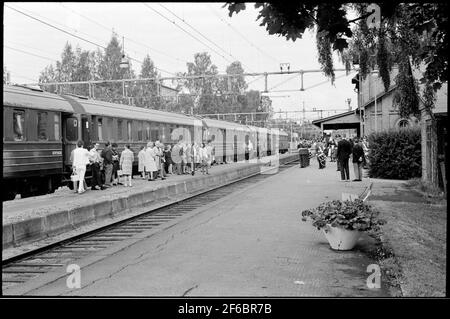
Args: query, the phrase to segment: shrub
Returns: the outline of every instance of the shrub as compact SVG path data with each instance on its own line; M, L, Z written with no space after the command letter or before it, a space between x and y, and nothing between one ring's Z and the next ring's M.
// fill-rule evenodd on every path
M398 179L408 179L421 177L421 135L420 128L404 128L406 129L395 130L373 133L368 137L369 147L369 152L368 156L369 164L369 176L375 178Z

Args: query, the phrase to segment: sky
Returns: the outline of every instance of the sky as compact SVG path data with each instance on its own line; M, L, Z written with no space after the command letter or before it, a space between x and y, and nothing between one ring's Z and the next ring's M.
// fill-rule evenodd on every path
M280 72L280 63L290 63L290 70L319 70L315 37L312 31L306 31L302 38L293 42L269 33L256 21L257 13L252 2L247 4L247 9L229 17L227 8L222 8L224 3L168 2L135 3L103 2L92 3L80 2L5 2L4 9L3 65L10 71L12 83L37 83L40 72L47 66L59 60L66 42L85 50L97 50L96 44L106 47L111 38L114 29L120 40L124 37L125 54L141 62L148 53L163 77L187 71L186 62L193 62L194 53L207 51L220 73L225 73L226 67L237 59L241 62L245 72ZM304 91L276 92L301 89L300 75L288 74L268 76L268 86L274 111L301 111L305 107L305 118L311 120L318 118L318 113L312 109L323 109L323 117L343 112L348 109L348 98L353 109L357 106L357 97L350 79L357 73L336 72L334 87L322 72L304 73ZM248 77L249 89L264 91L264 77ZM11 7L60 29L58 30L15 11ZM287 113L288 118L302 119L303 113ZM138 75L141 64L132 60L133 68ZM335 55L335 68L344 69L343 65ZM60 30L69 32L93 43L86 42Z

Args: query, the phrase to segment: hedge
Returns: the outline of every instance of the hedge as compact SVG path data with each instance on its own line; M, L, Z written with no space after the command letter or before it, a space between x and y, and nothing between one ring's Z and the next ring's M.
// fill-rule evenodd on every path
M369 148L369 176L375 178L396 179L400 179L404 180L414 178L421 177L421 133L420 128L403 128L405 129L395 130L373 133L368 136Z

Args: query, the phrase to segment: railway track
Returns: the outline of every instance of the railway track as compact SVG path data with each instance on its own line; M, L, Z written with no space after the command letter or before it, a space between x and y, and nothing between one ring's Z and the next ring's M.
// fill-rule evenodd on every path
M240 190L244 189L253 184L273 176L272 174L256 174L198 194L193 196L118 222L52 244L8 259L3 260L2 275L3 289L22 284L37 276L51 271L58 267L62 267L78 259L82 258L111 246L119 242L130 238L138 234L156 227L162 224L176 219L185 214ZM298 165L297 159L279 166L279 172Z

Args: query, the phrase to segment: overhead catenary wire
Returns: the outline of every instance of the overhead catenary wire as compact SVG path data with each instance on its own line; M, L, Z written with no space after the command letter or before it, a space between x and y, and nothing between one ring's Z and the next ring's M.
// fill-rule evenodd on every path
M17 12L30 18L46 25L59 31L89 43L101 48L106 49L106 47L104 46L84 38L74 34L70 32L60 28L42 20L32 16L17 9L11 7L7 5L4 6L6 7ZM172 75L176 75L174 73L155 67L155 69L159 70ZM131 57L128 57L132 60L141 64L143 64L143 62Z
M228 62L230 63L234 62L224 56L213 48L207 44L206 44L201 40L196 37L182 27L177 24L176 22L171 20L153 8L149 6L145 3L143 3L144 6L156 13L163 18L173 24L191 37L195 39L197 41L201 43L208 48Z
M4 47L12 50L20 52L26 54L30 55L44 59L49 60L53 62L55 62L58 60L47 57L39 55L26 51L4 45Z
M296 74L294 76L287 79L283 81L268 89L269 91L277 87L278 87L287 82L290 81L299 76L300 75Z
M30 49L34 50L39 51L47 55L51 55L54 54L47 51L44 51L40 49L36 48L26 44L20 43L13 41L12 41L8 39L7 42L8 43L12 43L10 44L22 46L27 48Z
M320 82L308 87L304 88L305 91L316 87L325 84L330 83L330 81L328 80L326 81ZM303 91L300 89L288 89L284 90L268 90L271 92L292 92ZM348 76L349 75L344 74L337 77L334 79L336 80L340 78Z
M224 49L213 41L211 40L202 33L199 31L184 19L175 14L173 11L169 9L165 6L161 4L158 4L162 7L184 23L201 36L206 40L213 44L215 46L226 54L230 56L234 59L238 61L240 60L234 56L230 53L229 53ZM246 68L253 72L249 67L242 62L241 62Z
M210 10L224 23L230 28L233 30L251 46L258 50L261 53L267 57L271 59L277 63L279 63L279 60L273 57L266 52L262 50L257 46L254 44L249 40L238 30L229 23L224 20L213 8L209 6Z
M133 39L128 36L123 35L127 41L134 43L143 47L147 48L160 54L165 57L170 58L177 61L185 63L189 61L182 59L174 57L170 55L165 52L158 50L147 45L137 41ZM87 20L101 27L106 30L110 31L114 31L119 34L122 34L116 30L113 29L115 28L110 28L101 24L96 21L69 8L61 3L60 2L61 6L62 6L74 13ZM139 53L141 52L136 52Z

